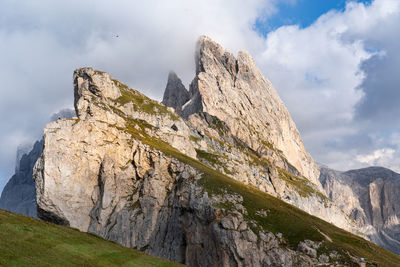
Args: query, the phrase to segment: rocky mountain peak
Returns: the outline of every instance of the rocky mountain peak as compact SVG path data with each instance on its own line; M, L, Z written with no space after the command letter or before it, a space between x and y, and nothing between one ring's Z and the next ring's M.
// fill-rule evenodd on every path
M195 61L196 67L196 75L197 75L203 72L211 71L216 64L224 67L227 71L233 75L237 72L236 67L236 60L234 55L225 50L221 45L215 42L210 38L206 36L201 36L198 41L196 45ZM216 62L212 62L215 58Z
M171 71L168 76L168 80L167 83L162 102L161 103L167 106L172 107L176 110L177 113L180 113L181 109L181 108L190 98L189 92L187 90L175 72Z
M288 111L272 85L261 73L250 54L245 51L239 52L237 58L208 37L202 36L198 41L195 54L196 68L196 75L190 86L190 94L191 98L182 108L181 115L186 118L197 112L205 112L225 122L239 139L261 154L272 148L281 152L283 157L298 170L300 174L308 179L321 188L319 180L319 171L314 161L306 151L299 133Z

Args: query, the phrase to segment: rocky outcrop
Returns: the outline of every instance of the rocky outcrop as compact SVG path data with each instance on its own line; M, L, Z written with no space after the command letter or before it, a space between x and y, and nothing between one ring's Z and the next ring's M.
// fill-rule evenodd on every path
M163 99L161 103L167 106L172 107L173 107L178 114L181 113L181 109L184 104L190 99L189 93L185 87L182 82L174 72L170 72L168 78L167 84L164 93Z
M237 58L206 36L202 36L197 44L196 61L196 76L190 86L190 94L191 98L182 108L182 115L187 118L192 114L202 111L214 116L227 124L236 137L248 145L254 150L262 154L272 147L282 152L283 156L305 177L321 189L319 181L319 171L311 156L306 152L299 133L288 111L270 82L260 72L251 56L246 51L240 51Z
M37 217L36 212L36 203L35 184L32 175L34 165L42 153L43 147L43 140L36 142L30 152L22 155L19 160L16 167L16 172L10 179L4 188L1 195L0 202L0 208L28 216Z
M248 140L238 133L239 128L203 110L190 115L187 120L177 115L173 108L165 106L128 87L105 73L91 68L81 68L74 72L74 100L77 118L61 119L47 125L44 131L44 150L34 169L37 196L38 214L40 218L94 233L129 247L136 248L150 254L185 263L191 266L313 266L317 264L347 262L348 254L353 254L340 245L341 239L335 239L337 233L354 238L350 233L344 233L284 202L290 203L310 213L351 231L356 232L355 224L331 201L319 190L319 186L301 172L286 158L284 153L266 140L263 148L256 149ZM359 238L356 243L373 245ZM290 138L296 135L287 133L284 138Z
M398 234L400 230L400 224L399 220L400 214L400 175L388 169L380 167L372 167L344 172L340 172L321 167L321 182L329 197L334 201L339 204L341 208L359 224L362 231L367 234L372 241L400 255L400 238Z

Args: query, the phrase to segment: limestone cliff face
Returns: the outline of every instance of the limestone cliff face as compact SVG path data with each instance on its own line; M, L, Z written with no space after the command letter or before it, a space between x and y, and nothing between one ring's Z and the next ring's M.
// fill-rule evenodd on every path
M234 124L229 118L213 112L213 108L191 111L187 121L172 109L150 99L113 78L106 73L89 68L81 68L74 71L75 118L61 119L46 126L44 133L44 149L34 168L34 174L37 196L38 216L43 219L95 233L124 245L142 250L148 253L195 266L259 266L263 265L286 266L298 265L305 266L337 261L342 251L329 248L330 254L317 253L318 248L326 242L334 242L323 231L319 221L312 225L303 222L301 218L307 215L283 202L284 201L349 231L357 232L357 228L347 215L321 192L317 183L305 175L308 171L297 169L304 161L296 167L276 145L280 142L269 139L253 140L249 133L245 133L242 123ZM279 103L271 110L284 112L264 117L276 131L284 125L295 127L279 99L271 98ZM181 116L187 111L196 94L202 98L201 91L193 89L194 81L191 90L192 99L183 106ZM253 78L266 85L265 78L249 76L242 81L236 80L237 84L249 84ZM297 140L287 142L288 147L301 140L296 137L297 130L283 135L285 140L292 137ZM307 230L301 232L299 237L290 231L296 231L293 218ZM286 150L310 156L296 146ZM260 127L253 130L264 129L260 136L269 136L268 129ZM291 219L285 217L277 224L274 219L285 214ZM274 121L282 114L284 123ZM239 107L244 118L248 118L243 109ZM238 68L244 70L246 65L240 63ZM221 102L228 105L227 109L235 109L229 103ZM310 233L311 240L307 240L305 232ZM249 106L248 113L257 112ZM198 72L199 82L204 74ZM310 167L314 168L314 162L310 159ZM199 46L207 39L201 38ZM265 94L263 90L259 89L258 93ZM236 77L249 75L242 73ZM272 98L276 92L272 88ZM266 107L258 107L260 112ZM273 198L262 191L278 198Z
M37 217L36 212L37 207L36 202L35 186L32 174L34 165L42 153L43 147L43 140L36 142L30 152L22 155L16 167L16 172L10 179L4 188L1 195L0 202L0 208L28 216Z
M321 182L330 198L340 205L360 226L362 231L366 233L372 241L398 254L400 253L400 238L398 234L400 230L400 224L399 220L400 214L400 175L388 169L380 167L371 167L368 168L343 172L334 171L327 168L321 168Z
M181 114L187 118L191 114L202 111L214 116L227 124L236 137L248 145L254 150L262 154L272 146L281 151L284 157L299 171L301 175L307 178L321 189L318 178L319 174L317 166L305 149L298 131L288 111L270 82L260 72L251 56L245 51L240 51L237 58L207 37L202 36L198 42L196 56L196 76L190 86L191 99L182 108Z

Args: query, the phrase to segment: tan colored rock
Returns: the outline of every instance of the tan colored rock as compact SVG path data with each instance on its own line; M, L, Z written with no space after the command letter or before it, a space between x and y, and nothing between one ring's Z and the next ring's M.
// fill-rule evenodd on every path
M239 52L237 60L231 53L226 51L219 45L206 36L201 36L198 42L196 56L196 76L190 87L191 100L182 107L182 114L185 118L194 113L202 111L217 117L222 121L226 122L234 134L253 149L262 153L267 149L273 148L282 151L283 156L304 176L320 188L318 168L311 157L305 149L299 133L285 106L270 82L261 73L248 53L244 51Z
M79 119L85 119L89 116L99 115L103 115L102 108L97 104L99 103L98 98L106 102L107 98L116 99L121 96L121 92L117 85L107 73L102 72L95 70L91 68L82 68L76 70L73 77L74 81L74 92L75 100L74 105ZM115 123L112 121L108 121L106 122Z
M39 212L38 216L45 219L49 216L58 217L65 224L87 232L90 221L89 214L93 207L95 198L93 192L98 185L100 165L107 169L112 168L104 162L106 156L112 158L119 169L125 166L132 160L132 143L130 135L115 128L110 127L105 123L98 122L94 123L76 119L63 119L48 125L44 133L44 140L45 152L41 157L36 165L35 176L36 181L37 201L39 208L45 212ZM111 189L108 194L116 194Z

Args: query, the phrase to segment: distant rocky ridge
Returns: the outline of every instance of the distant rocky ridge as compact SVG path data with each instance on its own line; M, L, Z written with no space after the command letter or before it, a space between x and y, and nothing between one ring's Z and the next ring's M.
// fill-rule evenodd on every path
M371 241L400 255L400 174L394 172L388 169L381 167L372 167L344 172L335 171L325 167L321 167L321 173L320 180L328 196L355 220L360 226L362 231L367 234Z
M17 160L15 170L15 174L12 176L3 189L0 200L0 209L3 209L20 214L37 218L37 208L36 201L35 184L32 176L33 174L33 167L43 151L43 140L36 141L31 149L24 145L23 148L17 150ZM53 121L63 118L70 118L75 116L75 111L70 109L63 109L52 115L50 120Z
M50 122L52 122L61 119L66 119L76 117L76 115L75 110L69 108L65 108L53 114L52 115L50 118Z
M37 218L37 211L35 188L35 184L32 175L34 165L42 153L43 149L43 140L36 142L30 152L21 156L19 161L17 164L15 174L10 179L4 188L1 195L0 202L0 208L28 216Z
M34 143L32 146L32 143L31 143L28 142L20 144L17 148L16 154L15 169L15 173L19 171L20 166L20 162L23 156L30 153L29 152L32 150Z

